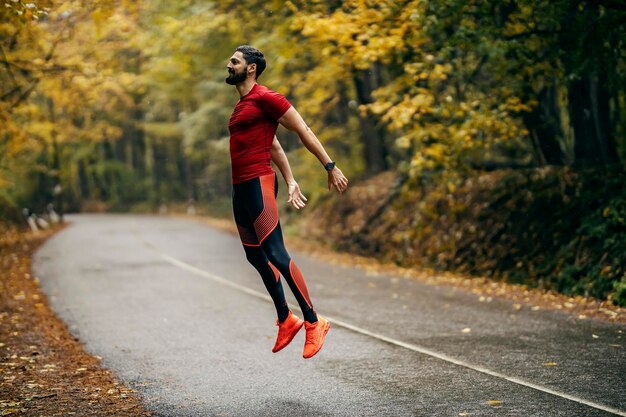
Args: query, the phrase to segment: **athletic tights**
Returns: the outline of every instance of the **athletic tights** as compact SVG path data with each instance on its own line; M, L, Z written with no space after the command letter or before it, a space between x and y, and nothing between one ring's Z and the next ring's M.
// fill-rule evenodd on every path
M283 321L288 317L289 310L280 278L281 274L287 282L303 313L305 320L312 323L317 321L317 317L310 299L305 281L301 272L289 255L285 247L279 219L276 199L278 187L276 173L271 173L242 182L233 185L233 211L239 234L248 260L260 274L265 286L271 297L276 308L279 322Z

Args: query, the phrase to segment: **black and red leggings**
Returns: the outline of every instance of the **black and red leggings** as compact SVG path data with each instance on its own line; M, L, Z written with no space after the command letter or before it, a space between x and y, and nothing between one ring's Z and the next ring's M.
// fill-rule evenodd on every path
M248 260L259 272L276 308L279 321L285 321L289 311L280 278L280 274L284 277L300 306L306 321L311 322L317 321L304 279L300 270L290 257L285 247L279 220L276 198L278 185L276 175L272 173L233 185L233 211L239 234Z

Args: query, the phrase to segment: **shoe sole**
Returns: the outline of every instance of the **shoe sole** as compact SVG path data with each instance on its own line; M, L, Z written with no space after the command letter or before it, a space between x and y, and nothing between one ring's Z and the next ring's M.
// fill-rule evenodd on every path
M273 353L276 353L288 346L295 337L299 332L303 326L304 325L304 321L300 320L300 324L297 328L291 335L288 339L286 343L282 346L278 348L272 350Z
M310 355L308 356L304 356L303 354L303 358L308 359L314 356L320 351L324 344L325 338L327 334L330 329L330 322L327 322L326 325L323 336L322 335L321 342L318 349Z

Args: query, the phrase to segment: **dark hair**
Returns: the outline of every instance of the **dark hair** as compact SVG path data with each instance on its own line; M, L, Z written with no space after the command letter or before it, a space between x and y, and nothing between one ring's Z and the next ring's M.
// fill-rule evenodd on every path
M249 45L242 45L238 47L237 46L236 51L242 53L244 59L248 65L252 64L256 64L256 78L258 78L263 72L266 67L266 62L263 53L257 49Z

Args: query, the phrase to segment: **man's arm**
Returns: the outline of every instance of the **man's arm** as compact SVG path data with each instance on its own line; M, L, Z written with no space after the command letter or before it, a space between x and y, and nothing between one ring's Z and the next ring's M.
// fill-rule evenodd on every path
M332 161L324 148L318 139L312 131L306 124L295 108L292 107L277 121L282 125L289 130L293 131L297 134L304 145L311 153L317 157L323 166ZM348 180L336 165L335 168L328 172L328 189L335 187L340 194L348 187Z
M276 136L274 137L270 150L271 159L279 169L288 187L288 202L292 204L292 206L298 209L305 207L307 199L301 192L299 186L294 178L286 155Z

